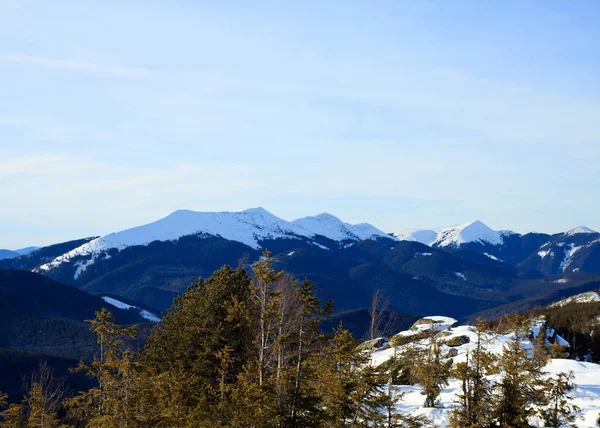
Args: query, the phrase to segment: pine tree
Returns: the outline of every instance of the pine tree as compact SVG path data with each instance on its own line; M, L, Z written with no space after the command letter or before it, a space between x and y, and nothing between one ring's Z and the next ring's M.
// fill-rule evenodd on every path
M394 348L392 356L386 363L382 364L379 368L385 371L381 374L387 378L387 388L382 393L379 403L383 411L377 419L377 426L383 426L389 428L401 427L404 428L418 428L431 425L431 421L423 416L416 416L404 415L396 411L397 404L401 402L405 394L393 382L399 378L402 368L401 360L398 356L396 349Z
M83 372L97 381L98 386L80 394L67 401L67 405L75 417L87 422L90 426L101 427L128 426L134 420L130 412L132 390L129 380L133 375L136 364L133 360L133 355L129 349L123 350L124 338L133 338L136 333L136 326L130 327L122 327L116 324L112 315L107 309L96 312L95 320L88 321L91 325L90 330L96 334L100 350L100 358L95 358L91 364L80 363L74 372Z
M567 348L566 346L562 346L557 342L555 341L552 345L550 351L552 358L566 358L567 356Z
M438 339L433 336L429 339L429 344L416 366L416 371L419 385L423 386L422 393L426 397L424 407L435 407L438 398L443 388L447 386L451 367L442 360L440 345Z
M315 365L315 371L318 375L316 389L320 392L322 404L325 410L324 422L327 426L336 427L344 427L363 418L369 418L372 408L370 399L377 385L361 372L361 368L367 364L367 356L359 349L357 341L352 337L351 333L340 325L334 332L334 336L330 339L322 353L311 362ZM369 368L368 375L375 375Z
M457 363L452 371L453 377L461 381L461 391L458 395L459 406L453 410L450 420L450 426L456 428L468 427L472 428L489 426L491 422L491 385L486 376L492 368L492 356L486 349L487 341L485 335L488 328L482 319L478 317L476 329L477 337L473 351L467 354L466 362Z
M523 348L523 341L529 332L529 321L521 315L516 314L511 316L507 316L507 320L514 334L514 338L509 344L505 345L498 367L501 373L501 379L495 386L494 406L493 415L497 424L501 427L510 427L514 428L529 427L528 418L536 413L535 406L543 405L545 401L545 391L546 385L543 379L543 366L547 360L537 360L530 357L527 349Z
M574 377L573 372L563 373L557 373L557 377L549 380L547 398L549 406L540 410L540 414L545 422L545 426L550 427L557 428L565 426L576 427L577 425L575 422L580 412L579 408L571 403L572 398L569 394L576 386L573 381Z
M315 374L307 360L317 351L324 337L319 328L321 322L332 310L332 302L327 302L323 307L314 292L314 286L306 278L302 283L299 290L299 300L300 304L296 328L297 340L293 385L293 390L291 394L291 409L290 422L291 426L309 425L319 419L321 414L317 392L314 387Z
M181 419L196 417L227 423L230 395L239 375L250 358L251 336L248 301L250 294L251 281L245 270L224 266L207 279L190 285L187 291L176 299L165 317L153 330L148 340L142 359L143 371L159 385L164 394L171 394L171 405L182 410L174 413L167 409L160 410L161 418L177 418ZM159 398L151 391L145 391L144 397L152 403ZM175 379L173 385L166 384L164 379ZM145 388L153 388L151 380Z
M4 408L4 410L0 411L0 426L4 428L19 428L23 427L23 419L24 407L19 404L8 404L8 395L4 393L0 392L0 408Z

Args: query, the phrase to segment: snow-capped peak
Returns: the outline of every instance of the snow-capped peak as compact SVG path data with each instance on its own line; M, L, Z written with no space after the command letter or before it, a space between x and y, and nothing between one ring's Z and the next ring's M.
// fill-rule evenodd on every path
M408 230L394 234L395 237L402 240L417 241L430 246L437 246L441 247L454 246L470 242L477 242L488 243L494 245L501 245L503 242L503 236L509 234L514 233L509 231L495 231L480 221L474 221L465 224L439 229L428 230L424 229Z
M470 242L484 242L496 245L502 244L503 241L500 232L493 230L480 221L474 221L469 223L448 228L441 230L438 234L438 238L435 243L436 244L441 247L458 245Z
M393 234L393 236L400 240L409 241L413 241L422 243L426 245L430 246L437 240L438 234L436 230L418 229L408 229Z
M361 240L370 239L374 237L390 237L382 231L367 223L363 223L355 225L343 222L338 218L328 213L322 213L315 216L306 217L294 220L292 223L305 229L313 235L320 235L336 241L357 240Z
M592 234L599 233L587 227L582 225L568 231L566 235L572 236L570 235L583 234Z
M217 236L225 239L242 243L256 249L261 249L260 241L283 238L311 240L318 234L336 241L355 241L377 237L390 237L373 226L366 224L353 225L343 222L334 216L325 213L312 217L308 217L291 222L281 219L261 207L257 207L238 212L199 212L188 210L178 210L155 222L114 233L95 239L41 266L39 270L48 271L76 257L87 256L87 261L79 260L75 279L105 251L111 249L119 250L136 245L146 245L156 241L172 241L188 235L196 235ZM313 241L315 245L321 245Z

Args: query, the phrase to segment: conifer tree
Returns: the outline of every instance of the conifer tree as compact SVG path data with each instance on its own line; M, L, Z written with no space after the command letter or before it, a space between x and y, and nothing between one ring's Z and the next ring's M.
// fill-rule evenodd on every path
M418 382L422 387L422 394L426 396L424 407L435 407L438 398L443 388L447 386L451 367L442 360L440 345L438 339L433 336L429 339L429 344L416 366L416 370Z
M408 428L418 428L428 426L432 423L423 416L417 416L405 415L396 411L397 404L401 402L405 394L394 384L395 379L398 379L402 369L401 359L398 356L396 349L394 348L392 356L387 362L380 367L380 369L386 369L382 374L387 380L387 388L382 394L380 401L381 408L384 412L381 412L376 425L391 428L397 427Z
M187 291L176 299L165 317L153 330L148 340L142 360L143 369L165 389L164 393L182 401L172 403L176 408L189 409L189 418L193 409L198 414L204 412L205 418L221 417L225 424L230 392L244 366L249 360L251 341L248 301L250 294L251 281L245 270L224 266L207 279L190 285ZM150 390L147 395L148 399L155 400L154 394ZM172 385L165 384L165 379L175 379Z
M533 359L539 363L537 364L545 365L547 360L550 358L550 353L548 349L547 340L546 341L547 331L544 323L539 326L538 333L534 340Z
M569 394L576 386L573 381L574 377L573 372L563 373L562 372L557 374L556 378L549 379L547 398L549 406L539 411L547 427L559 428L564 426L577 427L576 421L581 409L571 403L572 398Z
M97 381L97 386L68 400L67 405L74 416L94 427L103 427L126 426L132 423L133 417L130 413L131 398L132 390L128 381L133 375L135 368L132 352L128 349L123 350L124 338L133 338L136 333L136 326L130 327L122 327L116 324L112 315L107 309L96 312L95 320L88 321L91 325L90 330L96 334L101 356L89 364L81 362L73 372L83 372Z
M328 426L337 427L344 427L355 421L369 419L372 413L372 400L377 384L368 378L360 369L367 364L367 356L359 349L357 341L352 337L351 333L340 325L334 330L334 334L321 355L312 362L316 365L318 376L316 389L321 393L321 398L325 411L325 422ZM373 376L373 372L369 368L368 375Z
M0 413L0 426L4 428L19 428L23 427L23 417L24 409L22 405L18 404L8 404L8 395L4 393L0 392L0 408L4 408Z
M567 356L567 347L565 346L561 346L556 340L552 345L550 351L552 358L566 358Z
M476 329L477 338L475 343L475 347L467 356L466 362L457 363L452 371L453 377L461 382L461 391L458 395L459 406L453 410L450 419L450 426L454 428L461 428L465 427L472 428L489 426L491 422L491 385L486 376L492 367L492 356L486 349L487 343L486 336L487 326L482 319L478 317Z
M514 335L514 339L509 344L505 345L498 367L501 373L501 379L495 386L494 406L493 415L497 424L501 427L511 427L516 428L529 427L528 418L536 413L535 406L543 405L545 401L545 383L543 377L543 366L547 360L537 360L530 357L527 349L523 348L523 339L528 336L529 328L529 321L521 315L515 314L506 318Z
M297 341L292 395L291 402L291 426L305 425L310 421L314 422L316 415L321 413L319 408L317 394L314 388L314 382L315 374L307 360L319 350L315 348L321 345L323 335L319 329L321 321L332 311L332 302L327 302L323 307L314 292L314 286L306 278L302 283L299 290L299 300L300 304L296 328L297 332ZM307 419L301 420L302 415L312 415Z

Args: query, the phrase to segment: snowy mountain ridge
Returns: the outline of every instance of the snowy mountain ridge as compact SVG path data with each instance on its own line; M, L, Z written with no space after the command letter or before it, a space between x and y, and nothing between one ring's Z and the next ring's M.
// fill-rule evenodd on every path
M504 236L514 234L516 232L508 231L496 231L490 228L479 220L463 224L439 229L420 229L404 230L392 235L400 240L415 241L420 242L428 246L447 247L458 246L465 243L474 242L488 243L494 245L502 245Z
M261 207L257 207L238 212L199 212L188 210L178 210L163 218L151 223L99 237L40 266L38 271L49 271L75 258L86 256L88 260L79 260L75 279L99 257L109 257L105 252L110 249L121 250L130 246L147 245L155 241L170 241L191 235L215 236L242 243L256 249L261 249L260 241L272 239L301 239L319 247L327 248L313 240L318 236L323 236L337 242L350 241L354 242L367 239L385 238L392 239L389 235L369 224L364 223L356 225L345 223L333 215L325 213L310 217L302 218L289 222L274 215Z

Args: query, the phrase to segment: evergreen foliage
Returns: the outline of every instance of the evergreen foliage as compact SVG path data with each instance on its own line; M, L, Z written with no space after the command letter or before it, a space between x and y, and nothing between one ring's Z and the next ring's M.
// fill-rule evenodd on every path
M475 347L472 353L468 354L466 362L456 364L452 371L452 376L461 382L461 391L458 395L459 405L451 414L450 426L454 428L464 427L471 428L490 426L492 409L491 383L486 376L493 371L493 357L487 350L487 341L485 337L487 326L482 319L478 319L476 329L477 338Z

